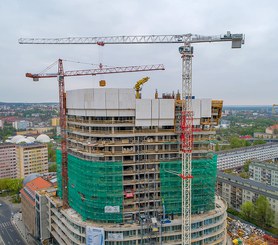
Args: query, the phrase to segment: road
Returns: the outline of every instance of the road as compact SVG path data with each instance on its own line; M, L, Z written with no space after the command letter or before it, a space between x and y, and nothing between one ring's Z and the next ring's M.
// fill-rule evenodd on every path
M0 235L5 245L24 245L26 244L24 240L21 237L17 230L13 225L11 222L11 217L13 212L14 213L16 210L12 207L7 204L0 198L0 204L1 202L0 211Z

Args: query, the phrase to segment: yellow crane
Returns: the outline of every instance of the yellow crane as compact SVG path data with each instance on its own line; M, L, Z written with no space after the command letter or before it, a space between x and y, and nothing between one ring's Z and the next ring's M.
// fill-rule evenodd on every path
M142 90L142 85L147 82L150 78L149 77L145 77L137 81L134 87L134 88L136 92L136 99L141 99L141 95L140 91Z

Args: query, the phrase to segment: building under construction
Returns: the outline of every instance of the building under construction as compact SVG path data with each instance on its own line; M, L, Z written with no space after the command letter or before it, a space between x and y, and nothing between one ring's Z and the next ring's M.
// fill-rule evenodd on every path
M61 200L63 196L62 187L62 177L61 154L58 150L58 197L54 195L48 195L49 213L49 225L50 233L59 244L84 244L90 240L95 241L91 244L123 244L181 244L181 178L177 173L181 173L180 134L181 102L179 93L163 94L160 98L156 92L154 99L137 99L133 89L96 88L67 91L67 136L68 158L68 195L69 209L63 209ZM217 170L217 159L212 150L211 144L215 136L214 126L218 125L222 110L222 101L207 99L194 99L192 100L194 116L192 175L192 244L226 244L226 205L223 200L215 196L215 189Z

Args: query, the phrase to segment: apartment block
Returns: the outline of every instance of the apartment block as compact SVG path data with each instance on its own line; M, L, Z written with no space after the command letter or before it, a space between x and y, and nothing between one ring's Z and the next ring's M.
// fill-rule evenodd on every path
M0 144L0 179L5 178L17 178L17 173L16 154L16 148L14 144L4 143L5 144Z
M255 203L257 199L260 195L265 196L269 201L271 207L275 213L275 226L278 226L278 188L261 183L253 180L245 179L235 175L223 173L224 172L219 171L217 177L217 193L227 202L228 206L235 209L239 211L241 206L244 202L249 201Z
M278 163L266 162L252 162L249 166L250 179L252 179L252 180L276 187L278 187Z
M17 175L19 178L23 178L32 173L47 173L48 171L48 149L46 144L30 143L28 144L17 144L16 147L16 151L17 171Z
M32 123L28 121L24 120L19 120L21 121L16 121L12 123L13 127L17 130L25 130L29 127L32 126Z
M22 217L28 236L28 240L29 240L31 244L38 244L36 243L36 239L40 234L40 229L36 228L38 227L43 227L40 225L38 225L42 219L40 217L40 208L38 207L47 207L41 203L40 202L38 206L35 202L40 200L38 196L36 201L36 192L36 191L44 189L46 189L52 186L52 183L46 180L42 177L38 177L26 183L21 191L22 205ZM48 214L46 213L47 210L43 210L45 211L44 215ZM47 224L44 225L47 226Z
M217 153L217 168L220 170L242 167L247 160L261 161L265 161L269 160L273 161L277 159L278 159L278 144L276 143L269 143L267 144L259 145L248 147L231 150L222 151Z

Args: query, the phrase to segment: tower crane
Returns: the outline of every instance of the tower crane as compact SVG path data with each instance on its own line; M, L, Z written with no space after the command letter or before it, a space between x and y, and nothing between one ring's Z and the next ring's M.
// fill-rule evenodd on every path
M26 77L31 78L35 81L37 81L41 78L52 78L57 77L59 86L59 96L60 116L61 138L62 165L62 176L63 204L63 208L69 208L68 199L68 192L67 188L68 184L68 174L67 153L66 127L67 129L66 121L66 99L65 88L64 77L76 76L97 75L103 74L124 73L133 72L148 71L163 70L165 69L162 64L156 65L131 66L121 67L112 67L106 68L100 67L96 69L80 70L64 71L63 66L63 60L59 58L58 63L58 73L42 73L36 74L30 73L26 73Z
M241 45L244 44L244 34L232 34L228 32L224 35L205 36L188 33L190 34L170 35L147 35L119 36L97 37L80 37L58 38L22 38L18 40L20 44L96 44L102 46L110 44L164 44L179 43L183 45L179 48L182 60L182 106L181 129L181 137L182 173L181 172L182 180L182 245L191 245L191 181L192 177L191 173L193 138L193 120L192 97L192 66L193 48L192 44L199 43L226 42L232 42L232 48L241 48Z

